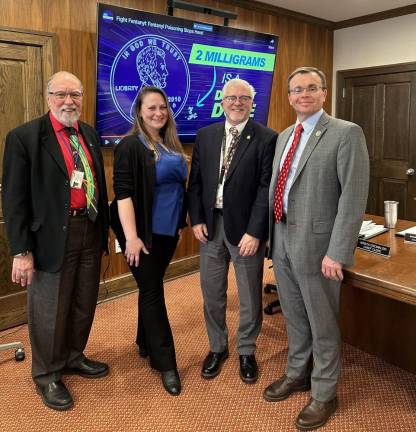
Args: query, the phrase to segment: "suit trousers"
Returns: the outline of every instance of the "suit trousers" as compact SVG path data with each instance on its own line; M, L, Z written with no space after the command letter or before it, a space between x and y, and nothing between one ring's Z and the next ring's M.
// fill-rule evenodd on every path
M239 247L231 245L225 235L222 215L216 213L214 220L214 235L212 240L200 245L200 267L201 285L204 302L204 314L211 351L216 352L221 352L228 348L228 329L226 323L226 313L229 263L232 259L235 271L240 307L240 321L237 336L237 349L240 355L252 355L255 351L257 338L261 329L262 319L262 291L263 269L265 249L265 243L261 241L256 255L243 257L239 253Z
M93 320L98 296L100 273L101 251L101 240L98 222L94 223L89 220L87 216L69 216L68 231L63 263L60 272L54 273L35 271L32 283L28 288L28 321L29 333L32 351L32 377L37 384L46 385L61 378L62 372L65 368L76 367L85 357L83 353L86 346Z
M274 272L278 285L278 294L286 324L289 344L287 370L286 375L292 378L303 378L308 372L308 363L312 353L313 357L312 385L311 392L313 398L321 402L328 402L336 396L336 391L340 370L341 341L338 323L340 288L340 282L326 279L322 274L320 267L314 274L306 274L301 271L302 267L290 253L287 224L280 223L274 225L273 247L272 254Z
M137 345L143 350L148 352L150 360L150 365L155 369L161 371L165 371L177 368L174 343L173 337L168 317L164 295L164 288L163 279L167 268L173 256L178 240L178 236L173 237L164 235L152 234L152 246L149 250L149 254L140 253L139 267L129 266L138 285L139 290L138 305L138 324L136 340Z

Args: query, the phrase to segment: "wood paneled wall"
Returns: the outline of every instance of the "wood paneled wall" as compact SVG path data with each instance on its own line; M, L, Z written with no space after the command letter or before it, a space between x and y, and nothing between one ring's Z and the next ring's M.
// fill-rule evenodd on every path
M268 126L280 132L296 119L287 101L287 90L286 79L290 72L297 67L304 65L315 66L321 69L328 75L328 97L325 110L330 111L332 81L333 31L322 25L302 21L292 17L280 16L271 9L270 13L266 11L251 10L248 1L242 2L243 7L233 0L196 0L192 2L216 8L226 9L238 14L237 20L230 20L230 26L249 30L269 33L278 35L280 39L275 73L272 90ZM83 83L85 92L83 120L94 125L95 103L96 50L96 0L0 0L0 26L44 32L56 33L58 41L58 57L56 62L59 70L68 70L78 76ZM103 3L113 4L163 14L167 12L166 0L104 0ZM176 259L198 253L198 246L193 240L189 229L176 253ZM214 16L175 10L175 16L222 25L223 19ZM111 253L111 266L106 273L106 279L128 271L121 256ZM104 155L110 200L112 197L112 151L106 148ZM186 146L187 153L191 155L192 147ZM107 258L102 268L107 267Z

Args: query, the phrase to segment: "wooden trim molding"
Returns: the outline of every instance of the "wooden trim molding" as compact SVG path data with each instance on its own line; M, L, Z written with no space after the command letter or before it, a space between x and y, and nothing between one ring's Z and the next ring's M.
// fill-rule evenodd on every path
M410 5L398 8L387 10L380 12L366 15L346 20L335 22L333 24L333 28L334 30L356 26L384 20L406 15L416 13L416 4L412 4L414 5Z
M231 4L238 7L257 12L278 16L282 16L290 18L310 24L318 25L332 29L334 25L334 22L326 20L309 15L283 8L263 3L259 1L254 0L228 0L227 3Z
M416 62L407 62L409 63L404 63L388 65L384 65L364 68L337 71L336 78L336 104L335 108L336 116L341 118L345 118L345 107L344 103L343 90L345 87L345 81L349 78L369 76L378 75L409 72L416 71Z
M23 29L19 29L4 27L0 27L0 41L18 44L32 44L35 46L39 46L42 50L43 87L45 90L47 85L47 81L52 74L56 71L56 64L58 55L57 38L55 34L51 33L35 31ZM44 111L46 112L48 109L46 98L44 98Z

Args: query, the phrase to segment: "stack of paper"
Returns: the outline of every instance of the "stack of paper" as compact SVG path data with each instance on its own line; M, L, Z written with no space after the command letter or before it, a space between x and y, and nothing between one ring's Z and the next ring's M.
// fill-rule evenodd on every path
M359 234L359 238L364 239L368 239L388 231L388 228L386 228L382 225L378 225L371 220L367 221L363 221L362 224Z
M402 236L404 237L406 233L407 233L411 234L416 235L416 226L409 228L402 231L396 233L397 236Z

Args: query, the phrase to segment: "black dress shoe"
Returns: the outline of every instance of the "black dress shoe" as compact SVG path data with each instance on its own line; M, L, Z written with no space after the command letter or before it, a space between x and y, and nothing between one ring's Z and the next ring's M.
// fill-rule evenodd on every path
M181 384L179 376L177 369L171 369L173 370L163 371L161 372L162 382L164 387L168 393L174 396L176 396L180 394L181 390Z
M264 399L270 402L276 402L284 400L288 398L292 393L297 392L306 391L310 390L311 386L311 377L308 375L307 377L294 379L284 375L271 384L264 390L263 395Z
M216 377L220 373L223 362L227 359L229 355L228 350L225 350L221 352L214 352L210 351L203 363L201 374L203 378L208 379Z
M336 410L338 406L338 401L336 397L330 401L326 402L320 402L312 398L311 398L309 402L302 410L298 416L295 423L298 429L303 430L311 430L319 428L323 426L327 422L330 417Z
M240 355L240 377L243 382L250 384L256 382L258 378L258 368L254 353L253 355Z
M106 376L109 372L109 368L107 364L100 362L91 360L84 358L79 364L74 367L65 370L64 373L70 375L74 374L79 375L86 378L98 378Z
M67 410L73 406L73 400L71 394L61 380L57 380L59 381L52 382L44 386L42 385L36 384L37 393L41 396L43 401L45 405L52 409L60 411Z

